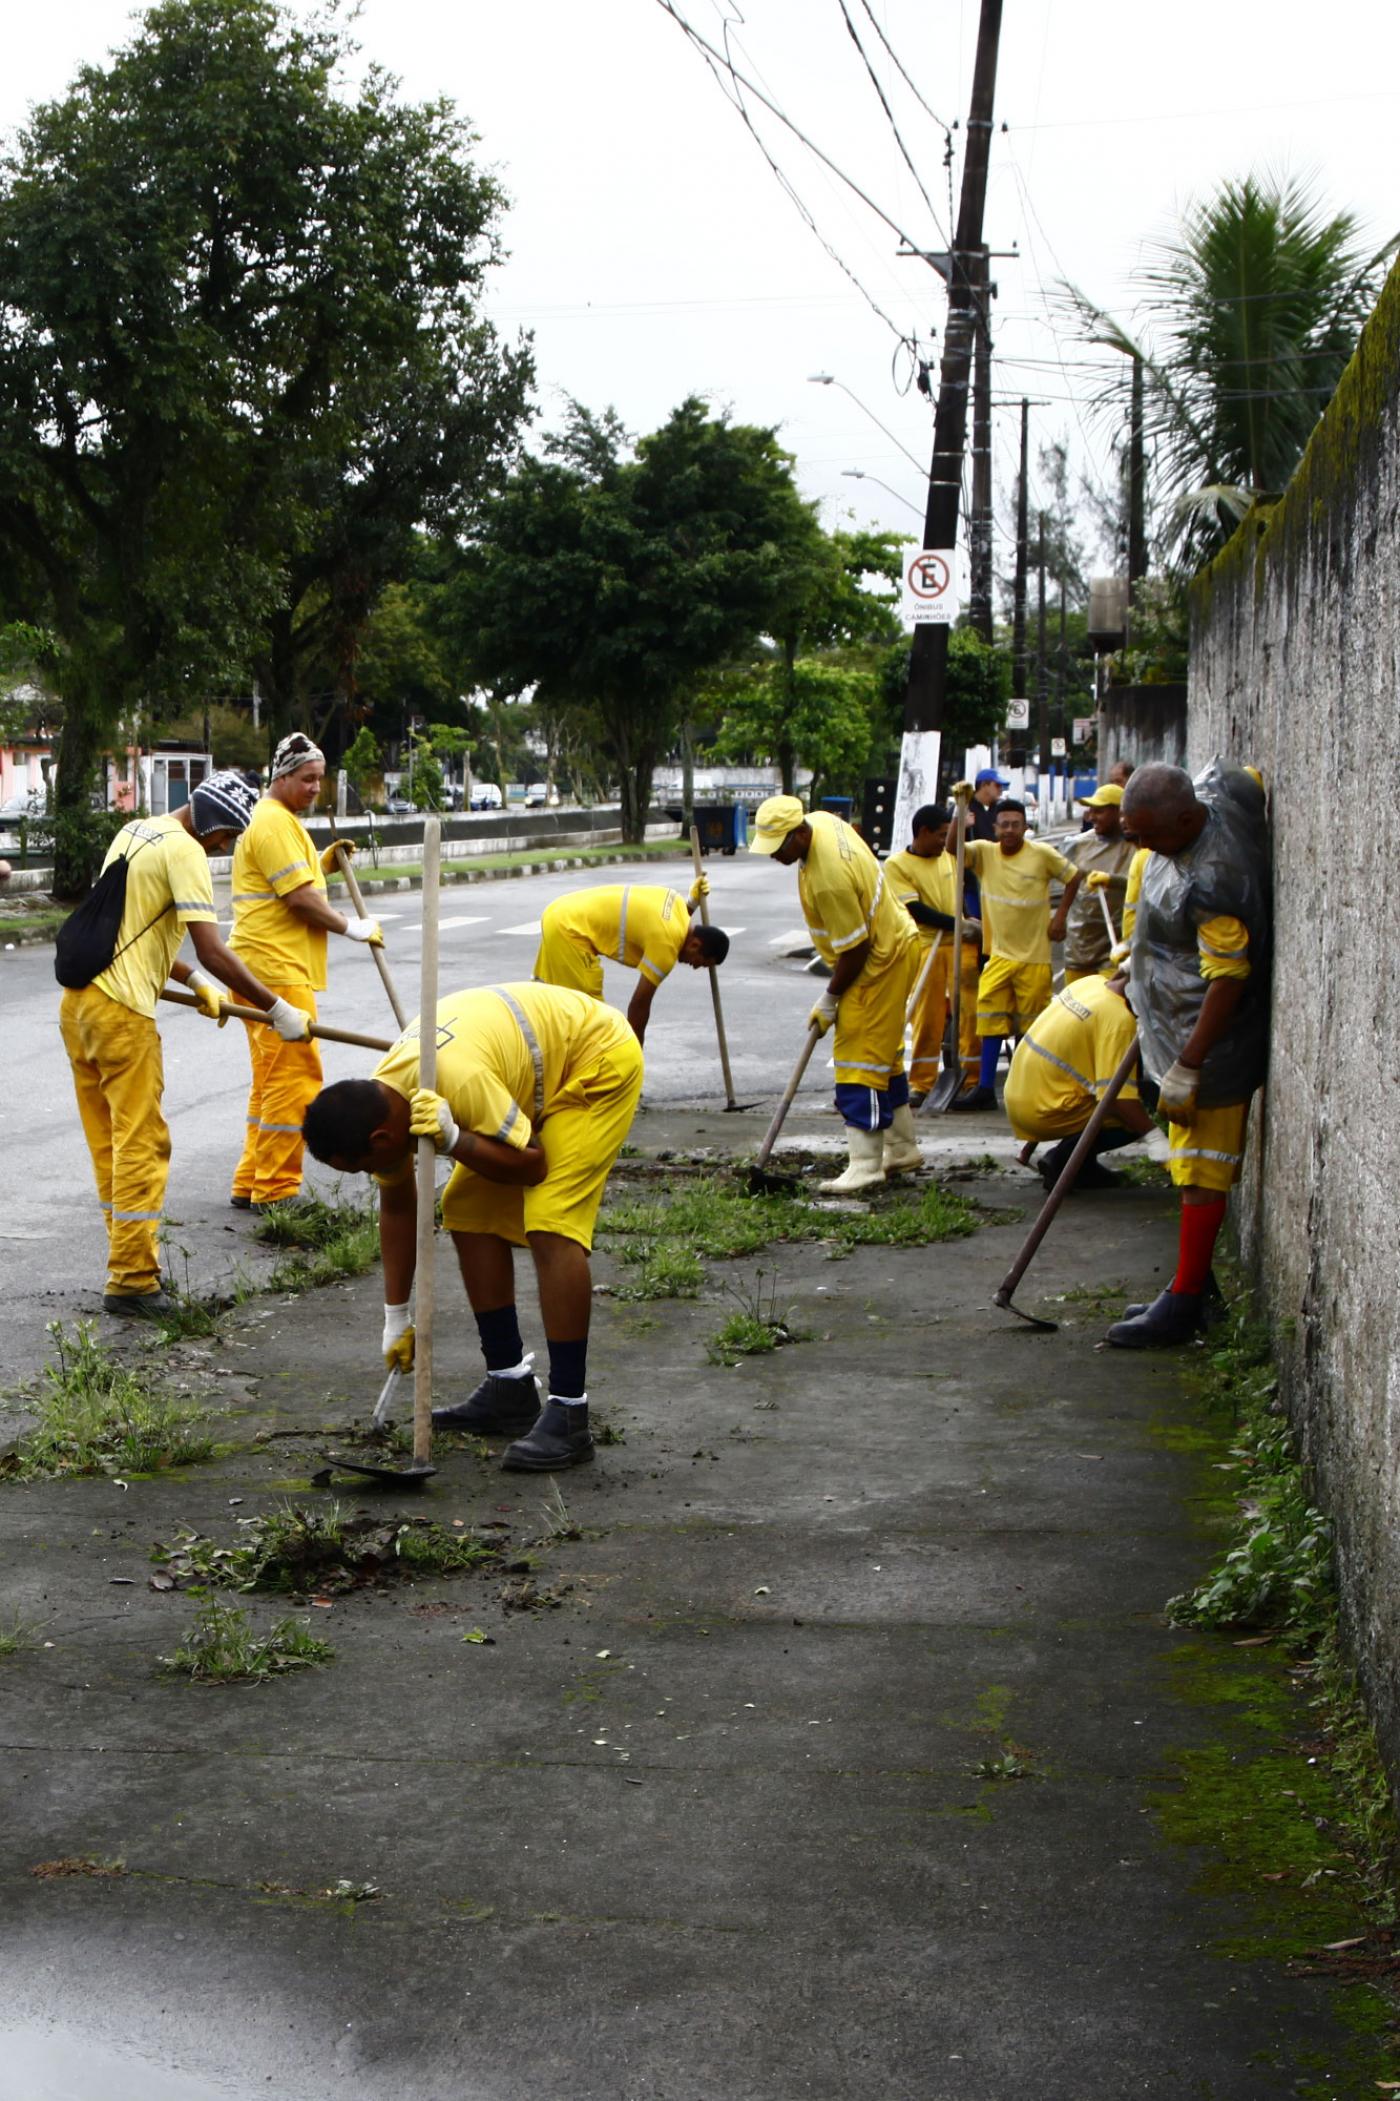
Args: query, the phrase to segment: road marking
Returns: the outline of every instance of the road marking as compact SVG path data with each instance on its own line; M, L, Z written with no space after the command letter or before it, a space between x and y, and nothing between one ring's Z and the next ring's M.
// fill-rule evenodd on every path
M438 923L439 932L463 926L487 923L488 915L455 915L440 919ZM401 938L405 941L422 938L422 926L418 925L404 930Z
M810 931L804 926L799 930L779 934L769 938L767 946L776 947L808 947L812 946Z
M538 918L530 921L496 929L497 935L516 936L538 936L541 929L541 923Z

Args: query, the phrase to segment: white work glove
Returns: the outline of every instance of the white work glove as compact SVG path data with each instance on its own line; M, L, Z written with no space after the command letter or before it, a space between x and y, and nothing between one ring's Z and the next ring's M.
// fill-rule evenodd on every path
M1200 1079L1199 1069L1183 1065L1179 1060L1174 1062L1163 1077L1159 1089L1158 1105L1161 1113L1176 1122L1187 1122L1195 1109Z
M198 967L191 967L186 982L198 1000L200 1012L223 1027L229 1018L227 1010L228 994Z
M291 1042L307 1040L310 1035L311 1021L309 1015L279 995L266 1011L266 1018L283 1040Z
M838 1015L839 1000L828 990L821 997L810 1011L808 1018L808 1026L817 1028L823 1036L833 1025Z
M1167 1165L1171 1155L1170 1141L1166 1133L1155 1127L1145 1137L1145 1149L1149 1159L1159 1165Z
M710 895L710 884L706 875L700 874L693 883L689 892L688 901L692 909L697 906L700 900Z
M347 859L352 858L356 850L354 842L347 840L334 840L323 852L320 858L320 868L322 873L329 876L340 872L339 852L343 852Z
M380 948L384 945L382 929L379 921L371 918L347 914L345 937L351 940Z
M413 1367L415 1334L410 1301L400 1305L385 1304L382 1343L383 1356L386 1367L406 1373Z
M446 1100L431 1090L419 1088L412 1096L410 1102L410 1129L415 1138L430 1137L439 1152L452 1152L458 1142L460 1131Z

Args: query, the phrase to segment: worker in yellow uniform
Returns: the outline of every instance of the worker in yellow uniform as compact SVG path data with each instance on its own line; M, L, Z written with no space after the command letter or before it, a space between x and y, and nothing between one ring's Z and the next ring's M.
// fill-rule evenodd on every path
M1126 976L1120 974L1108 979L1092 974L1064 987L1029 1027L1015 1050L1006 1082L1004 1104L1013 1132L1032 1146L1049 1138L1059 1141L1043 1157L1038 1168L1047 1191L1053 1189L1077 1141L1137 1034L1136 1020L1126 1001ZM1112 1189L1122 1180L1098 1164L1101 1155L1140 1138L1146 1141L1149 1157L1165 1161L1169 1143L1142 1106L1136 1082L1131 1078L1120 1090L1091 1151L1079 1168L1075 1189Z
M730 943L722 928L692 923L691 914L709 891L708 878L699 876L686 897L668 887L651 885L605 885L571 892L552 902L542 913L540 945L532 975L539 982L580 990L599 1000L603 998L603 959L615 960L639 972L626 1015L640 1044L643 1040L656 990L679 961L697 970L723 963Z
M643 1083L643 1053L624 1017L586 994L531 982L458 992L438 1003L436 1089L419 1087L419 1019L415 1019L368 1079L338 1082L322 1091L306 1112L305 1140L313 1156L343 1173L372 1173L380 1185L380 1238L385 1294L383 1348L386 1363L408 1369L414 1353L411 1302L416 1253L415 1139L426 1135L455 1163L442 1198L443 1225L453 1238L487 1371L466 1402L433 1410L435 1422L481 1434L513 1437L502 1463L507 1470L552 1471L592 1460L586 1372L592 1292L589 1252L606 1179L630 1128ZM543 1408L516 1310L513 1249L527 1244L533 1257L549 1361L549 1391Z
M267 1012L278 1040L295 1040L306 1033L306 1016L262 983L219 937L209 861L228 852L251 816L256 793L239 773L221 770L198 785L183 808L166 816L134 819L117 832L104 861L104 872L118 860L127 861L125 903L111 962L82 987L68 986L60 1006L60 1026L108 1231L108 1266L103 1310L117 1315L159 1319L178 1306L160 1287L159 1230L170 1159L170 1134L162 1111L163 1073L161 1042L155 1021L157 999L170 976L193 989L205 1014L220 1019L226 1002L207 973L212 973L244 1003ZM198 961L194 967L175 960L187 929Z
M953 814L947 809L926 804L912 816L910 847L887 858L883 872L896 900L914 920L921 947L921 971L935 942L938 948L924 978L914 1013L909 1076L911 1109L919 1108L936 1081L950 1008L951 954L956 925L954 915L956 864L946 849ZM959 1053L965 1087L976 1086L979 1060L976 1009L980 954L981 922L964 916L959 1007Z
M274 753L268 784L235 851L232 879L233 950L287 1001L316 1021L316 993L325 989L327 934L332 931L358 942L383 945L378 921L342 912L328 902L326 876L335 866L334 844L319 855L301 819L317 800L325 772L324 754L299 731L282 739ZM234 1174L230 1202L234 1208L259 1210L296 1200L302 1185L302 1123L307 1105L320 1089L324 1073L315 1041L285 1042L267 1029L247 1024L251 1077L244 1146Z
M846 1125L848 1160L844 1173L820 1186L844 1194L879 1184L887 1176L923 1166L915 1136L903 1051L906 1007L916 979L920 952L913 921L896 898L871 850L851 826L827 811L805 812L796 796L778 795L759 806L749 850L798 867L799 899L814 946L831 969L829 984L809 1015L809 1024L824 1032L834 1026L835 1101Z
M1027 840L1025 806L1015 799L1003 798L996 807L997 841L967 840L964 861L978 881L987 960L979 982L977 1025L982 1044L978 1087L955 1104L956 1108L979 1109L996 1107L995 1076L1004 1036L1023 1033L1050 1001L1052 980L1050 943L1063 937L1065 915L1079 887L1080 875L1074 864L1049 843ZM1066 886L1052 921L1048 897L1056 879Z
M1093 795L1078 799L1087 811L1089 828L1069 842L1064 852L1085 879L1064 915L1064 974L1066 985L1093 974L1112 971L1111 953L1117 936L1111 934L1098 896L1107 903L1109 918L1117 925L1124 900L1127 872L1135 850L1121 829L1122 787L1106 782Z

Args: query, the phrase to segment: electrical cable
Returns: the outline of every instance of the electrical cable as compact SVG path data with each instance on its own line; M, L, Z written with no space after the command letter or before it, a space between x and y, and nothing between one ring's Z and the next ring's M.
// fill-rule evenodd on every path
M892 108L858 33L845 0L837 0L849 35L857 50L883 110L894 140L924 202L936 231L951 247L951 236L944 231L926 187L900 132Z
M862 6L888 56L917 101L938 128L948 135L949 125L930 107L900 59L874 13L869 0L862 0Z

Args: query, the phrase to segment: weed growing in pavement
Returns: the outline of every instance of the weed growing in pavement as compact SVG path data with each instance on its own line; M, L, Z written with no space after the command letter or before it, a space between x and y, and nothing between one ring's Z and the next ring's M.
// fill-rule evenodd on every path
M205 1339L218 1335L221 1308L215 1301L201 1297L190 1289L189 1273L190 1255L188 1249L176 1245L162 1233L166 1273L163 1282L167 1295L175 1301L174 1307L157 1323L157 1332L162 1345L185 1339ZM183 1272L183 1284L175 1278L175 1256L180 1256Z
M968 1236L978 1229L978 1215L974 1207L934 1182L906 1197L837 1220L832 1237L845 1247L862 1245L921 1246Z
M628 1270L626 1278L613 1287L613 1296L631 1302L653 1300L696 1297L704 1281L705 1271L698 1257L686 1249L666 1242L638 1241L626 1247L619 1257Z
M815 1206L798 1196L748 1195L718 1181L701 1180L685 1185L672 1185L654 1198L615 1203L602 1214L601 1230L625 1244L616 1250L623 1263L645 1260L630 1252L632 1242L649 1250L666 1241L679 1241L690 1254L723 1259L759 1251L776 1240L828 1241L844 1248L859 1245L916 1246L965 1236L977 1230L978 1212L968 1201L935 1183L875 1201L858 1212Z
M1170 1177L1166 1167L1148 1158L1144 1155L1121 1159L1113 1164L1112 1171L1118 1174L1122 1181L1132 1186L1153 1189L1170 1187Z
M999 1757L982 1759L972 1770L974 1777L995 1781L1004 1781L1036 1777L1031 1754L1016 1746L1008 1746Z
M754 1287L747 1291L729 1284L725 1290L737 1301L738 1310L725 1321L710 1342L707 1349L708 1361L733 1367L742 1356L766 1353L806 1338L789 1324L786 1307L780 1315L778 1308L778 1279L775 1271L766 1290L762 1268L757 1271Z
M317 1198L308 1198L260 1217L253 1236L266 1246L287 1250L286 1258L268 1276L266 1289L293 1293L368 1272L379 1258L377 1213L366 1204L328 1204Z
M155 1543L150 1558L164 1574L158 1586L300 1593L312 1590L344 1590L402 1573L407 1576L454 1573L499 1562L507 1543L503 1536L486 1539L465 1530L449 1530L428 1519L381 1521L369 1515L349 1513L336 1501L324 1509L308 1510L287 1502L263 1516L238 1521L236 1539L224 1545L189 1528L182 1528L171 1541Z
M464 1531L451 1533L436 1525L418 1527L406 1525L400 1529L395 1542L395 1552L403 1564L417 1574L450 1574L500 1561L500 1546Z
M12 1656L35 1645L37 1640L36 1630L16 1615L6 1624L0 1624L0 1658Z
M330 1644L311 1635L307 1625L287 1617L277 1622L260 1637L244 1609L213 1599L201 1609L184 1641L170 1656L159 1659L163 1676L182 1676L201 1683L254 1682L332 1660L334 1651Z
M584 1531L570 1513L557 1480L552 1480L542 1505L544 1528L538 1537L543 1542L578 1541L582 1539Z
M76 1474L137 1474L205 1460L214 1452L214 1441L197 1427L208 1419L201 1410L151 1386L144 1375L124 1365L97 1341L93 1324L79 1321L70 1332L58 1321L47 1324L57 1359L43 1367L44 1386L32 1402L39 1421L7 1468L22 1480Z

